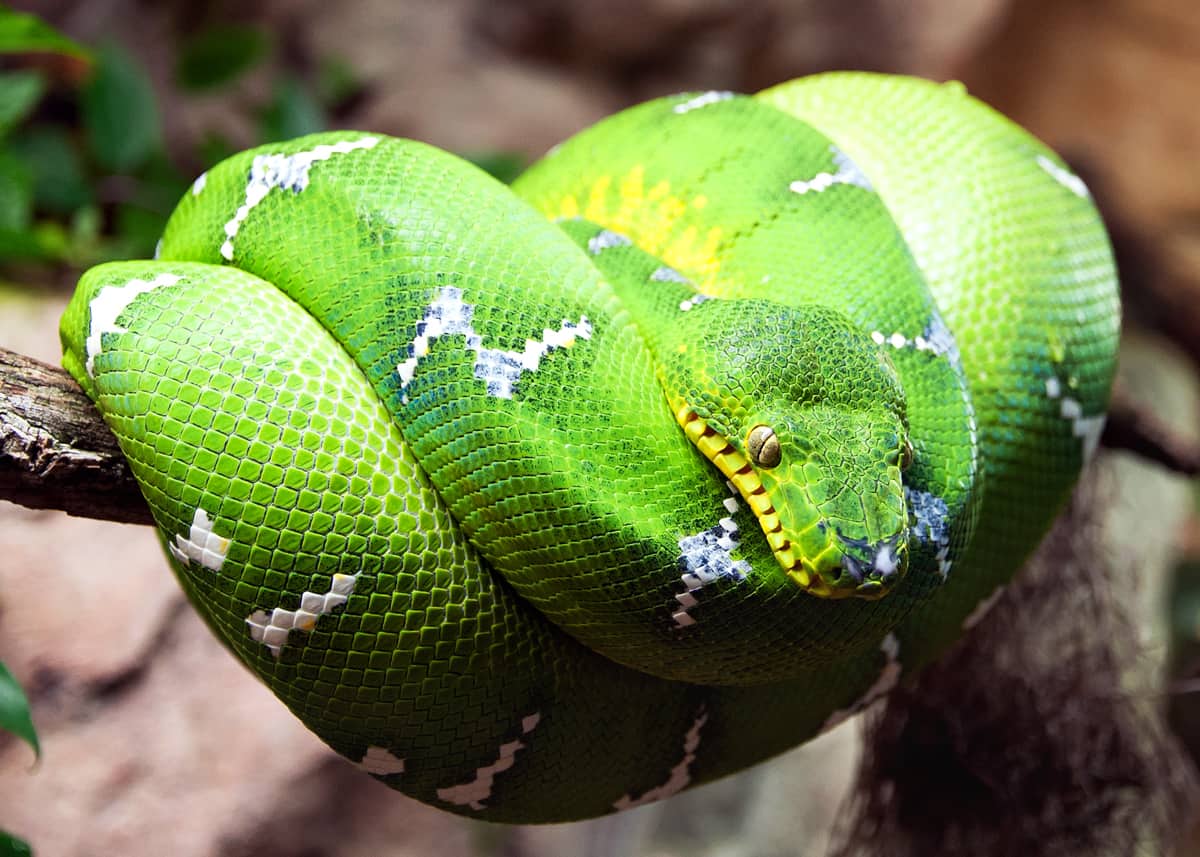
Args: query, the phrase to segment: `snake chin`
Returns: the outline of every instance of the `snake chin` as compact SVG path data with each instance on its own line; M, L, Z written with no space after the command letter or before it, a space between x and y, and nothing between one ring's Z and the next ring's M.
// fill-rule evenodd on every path
M907 533L903 532L870 544L863 540L849 539L839 533L838 538L844 547L840 565L846 585L853 587L856 596L868 599L882 597L898 581L907 565Z
M811 594L830 599L849 598L876 600L888 594L905 574L908 563L908 532L902 531L890 537L871 542L866 539L848 538L837 531L823 550L797 567L788 571L789 577ZM828 524L818 528L821 533L828 532Z
M810 497L803 463L796 468L755 468L750 452L744 452L685 404L676 410L676 419L696 448L722 472L755 514L775 558L787 576L810 595L832 599L845 598L878 599L887 594L902 577L908 566L908 531L903 527L883 538L846 536L841 526L832 526ZM898 485L900 480L898 462L886 461L887 476ZM904 509L896 510L895 521L904 520Z

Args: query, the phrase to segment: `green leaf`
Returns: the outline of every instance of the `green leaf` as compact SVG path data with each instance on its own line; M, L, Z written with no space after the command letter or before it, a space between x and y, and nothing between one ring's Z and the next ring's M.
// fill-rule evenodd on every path
M160 141L159 118L156 99L148 77L126 52L115 45L109 44L101 49L95 71L83 93L84 122L91 150L102 167L117 174L134 171L158 148Z
M32 209L32 175L24 161L5 149L0 149L0 229L25 230L31 221Z
M159 239L162 235L166 224L167 217L160 213L135 205L123 204L116 207L115 213L116 231L104 249L104 257L113 259L150 258Z
M44 80L40 74L29 70L0 74L0 136L7 134L9 130L27 116L40 98L44 90Z
M176 70L176 78L181 87L194 91L212 89L231 82L262 60L269 51L270 41L263 31L250 27L226 25L203 30L183 44Z
M43 246L38 230L12 230L0 229L0 264L18 260L42 262L57 258L57 254L47 253Z
M17 13L0 5L0 53L46 52L70 55L83 59L89 59L89 53L79 45L61 34L31 14Z
M0 831L0 857L32 857L33 853L29 845L24 841L2 831Z
M524 158L519 154L508 152L498 151L464 156L464 158L490 174L505 184L509 184L523 172L526 164Z
M93 200L92 191L80 160L80 155L66 129L59 127L49 126L20 131L12 137L9 148L15 156L20 158L32 176L33 205L38 211L67 216Z
M40 747L35 729L31 720L28 701L20 686L4 664L0 661L0 727L16 735L29 743L36 755L40 757Z
M76 246L63 225L55 221L47 220L33 224L32 228L22 230L12 230L0 229L0 262L19 260L38 262L68 262L74 264L76 259L83 259L84 263L75 267L89 267L98 255L91 249Z
M262 142L272 142L290 139L326 129L326 121L322 110L299 80L287 77L278 84L274 99L262 118Z

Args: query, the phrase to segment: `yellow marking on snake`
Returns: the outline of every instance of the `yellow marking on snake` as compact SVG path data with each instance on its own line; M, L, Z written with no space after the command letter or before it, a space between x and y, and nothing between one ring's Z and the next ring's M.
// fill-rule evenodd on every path
M579 209L578 202L574 195L569 195L562 198L557 216L562 219L574 219L579 217Z
M783 534L780 519L751 464L748 460L685 404L675 409L675 418L689 439L705 457L712 461L752 508L774 554L789 577L804 587L810 587L812 576L802 565L789 539Z
M643 250L659 257L670 266L683 272L700 286L714 279L720 267L718 251L724 233L719 226L709 227L702 232L694 225L682 223L690 212L704 208L710 201L703 193L686 200L673 193L668 180L660 180L647 190L644 165L636 165L618 177L607 175L597 177L589 189L582 214L585 219L624 235L637 236L637 245ZM580 207L575 195L560 198L557 216L569 219L580 215Z
M612 176L602 176L596 180L590 190L588 200L584 212L584 217L588 220L611 229L612 227L605 223L604 218L607 207L606 197L612 182ZM614 231L621 231L619 228Z

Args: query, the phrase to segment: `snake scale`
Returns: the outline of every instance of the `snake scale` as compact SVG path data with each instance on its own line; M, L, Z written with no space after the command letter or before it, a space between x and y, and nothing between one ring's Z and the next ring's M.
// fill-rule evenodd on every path
M746 767L809 739L862 708L934 657L978 619L1041 538L1098 440L1114 367L1119 311L1111 249L1086 187L1048 148L955 85L857 72L794 80L750 97L714 91L656 99L615 115L558 146L508 188L465 161L418 142L350 131L321 134L240 153L198 178L170 218L155 259L106 264L86 272L61 322L66 364L114 431L150 506L175 575L214 633L332 748L377 778L424 802L468 816L506 822L568 821L641 805Z

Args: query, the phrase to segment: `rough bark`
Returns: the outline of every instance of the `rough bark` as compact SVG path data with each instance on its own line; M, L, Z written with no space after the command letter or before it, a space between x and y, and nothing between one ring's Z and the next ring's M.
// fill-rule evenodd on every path
M59 509L73 515L126 523L149 524L153 521L116 441L85 394L67 372L0 347L0 498L36 509Z

